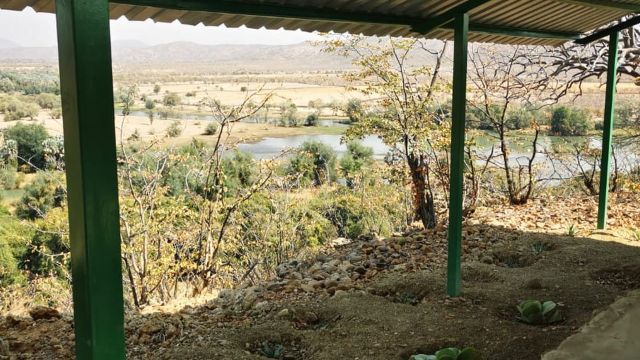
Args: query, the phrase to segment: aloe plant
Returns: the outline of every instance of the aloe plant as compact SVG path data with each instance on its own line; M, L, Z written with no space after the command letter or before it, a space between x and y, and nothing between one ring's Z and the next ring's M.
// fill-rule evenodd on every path
M461 350L457 348L445 348L438 351L433 355L427 355L423 354L413 355L409 360L480 360L480 356L474 349L470 348L465 348Z
M537 325L554 323L562 320L562 316L556 303L552 301L548 301L542 302L538 300L526 300L519 304L517 308L520 314L518 317L519 320L529 324Z

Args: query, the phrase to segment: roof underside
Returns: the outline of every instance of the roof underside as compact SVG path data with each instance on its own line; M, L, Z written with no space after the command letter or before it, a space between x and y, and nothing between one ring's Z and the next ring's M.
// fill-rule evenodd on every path
M330 32L385 36L409 37L424 36L428 38L451 39L453 34L447 25L420 34L417 26L462 4L467 0L115 0L111 4L111 18L116 19L124 16L130 20L143 21L149 19L159 22L169 22L178 21L182 24L216 26L259 28ZM492 0L469 11L471 26L470 41L514 44L559 45L567 41L556 36L528 38L521 31L534 31L557 34L583 34L594 30L633 12L634 7L640 10L640 0L617 0L601 1L615 6L593 5L599 1L587 1L553 0ZM54 0L0 0L0 9L21 10L30 7L39 12L54 12ZM520 30L519 34L511 30Z

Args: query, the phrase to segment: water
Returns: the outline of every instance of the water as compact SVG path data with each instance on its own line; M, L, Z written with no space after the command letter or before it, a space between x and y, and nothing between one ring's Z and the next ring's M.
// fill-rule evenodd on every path
M298 135L279 138L265 138L255 143L247 143L238 145L239 150L253 154L254 158L263 159L274 158L286 150L296 148L308 141L318 141L328 145L340 156L346 152L348 146L344 143L341 135ZM374 157L378 159L383 159L389 149L377 136L369 136L361 140L364 145L373 149Z
M557 184L559 180L573 175L573 171L567 168L557 155L548 155L556 148L567 150L572 149L574 145L581 144L585 141L589 141L592 147L597 149L601 147L601 140L596 137L565 137L540 135L538 141L538 150L534 162L538 177L546 180L549 185ZM254 143L239 144L238 148L242 151L248 152L258 159L264 159L278 157L285 150L297 148L307 141L318 141L330 146L340 156L346 152L347 147L341 135L299 135L280 138L266 138ZM509 159L512 167L521 166L527 166L531 155L532 135L522 135L509 138ZM487 157L491 152L492 145L494 148L494 155L499 154L499 140L489 133L474 135L476 145L475 149L480 157ZM620 168L624 171L631 169L640 163L640 155L630 148L619 149L618 159ZM364 145L371 148L376 159L383 159L390 149L377 136L368 136L361 140ZM500 157L491 161L494 166L501 166L504 160ZM479 166L484 164L483 160L478 160ZM568 159L567 163L574 162L576 159ZM583 167L588 168L586 162Z

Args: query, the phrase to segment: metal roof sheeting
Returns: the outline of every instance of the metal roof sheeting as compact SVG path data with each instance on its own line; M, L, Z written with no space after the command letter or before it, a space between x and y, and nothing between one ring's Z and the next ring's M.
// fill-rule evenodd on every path
M281 7L318 11L329 10L346 14L393 16L407 17L413 21L432 18L465 2L465 0L224 0L228 4L237 4L237 9L221 12L212 12L185 10L182 6L189 1L171 0L143 0L145 6L110 3L111 17L115 19L122 17L137 21L151 19L157 22L169 22L178 21L183 24L196 25L239 27L295 30L346 33L383 36L425 36L429 38L452 39L452 30L437 29L425 35L416 33L409 25L338 21L295 18L283 18L253 14L249 16L242 8L247 5L271 5L271 9ZM468 12L471 23L489 27L505 27L517 29L553 32L586 33L630 14L632 10L614 9L598 6L581 5L578 1L556 0L493 0ZM567 41L560 39L530 38L484 32L471 32L469 41L516 44L559 45ZM30 7L39 12L54 12L54 0L0 0L0 9L21 10ZM619 3L640 7L640 0L610 1L608 3ZM141 3L135 0L124 0L122 2ZM208 0L213 4L217 0Z

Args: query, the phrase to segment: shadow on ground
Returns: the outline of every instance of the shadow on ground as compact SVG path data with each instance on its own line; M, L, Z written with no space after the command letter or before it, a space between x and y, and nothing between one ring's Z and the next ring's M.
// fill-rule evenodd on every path
M430 249L417 266L381 270L371 279L356 281L352 288L330 294L321 288L316 291L269 292L261 299L266 310L258 315L250 312L236 314L216 312L209 307L194 308L174 314L134 315L127 325L129 359L264 359L315 360L358 359L405 360L415 353L430 353L447 346L475 347L485 359L509 359L532 360L553 349L591 319L595 312L607 306L631 289L640 288L640 247L617 242L533 232L524 232L488 225L465 226L463 278L464 296L454 299L445 297L446 229L384 240L375 246L397 246L407 262L415 262L414 252L405 249ZM550 326L532 326L516 321L516 304L525 299L552 300L560 304L565 321ZM337 258L369 246L371 242L355 242L331 256ZM23 330L0 328L15 337L40 326L54 326L37 323ZM161 331L150 332L148 337L141 341L151 318L160 325ZM62 358L45 356L48 338L40 337L42 351L35 353L33 358Z

